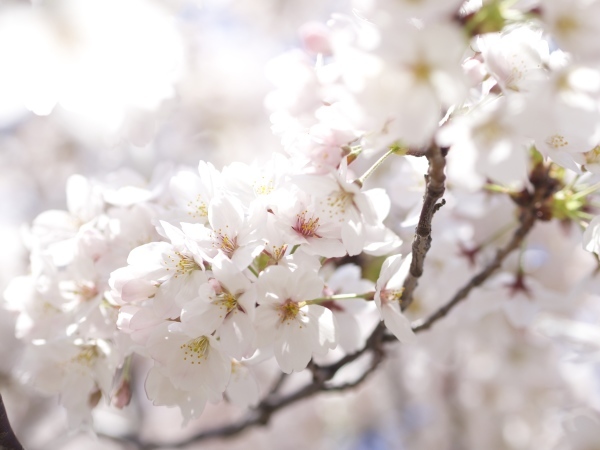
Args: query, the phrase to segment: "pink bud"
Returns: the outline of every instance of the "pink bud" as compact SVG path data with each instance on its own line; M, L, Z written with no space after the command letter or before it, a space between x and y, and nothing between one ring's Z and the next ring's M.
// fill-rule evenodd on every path
M330 32L329 28L322 24L317 22L310 22L305 24L300 28L299 33L302 43L306 50L311 53L316 54L331 55L332 52L330 40Z
M112 397L112 405L120 409L122 409L130 403L132 395L131 386L129 380L124 378L121 382L119 387L115 394Z

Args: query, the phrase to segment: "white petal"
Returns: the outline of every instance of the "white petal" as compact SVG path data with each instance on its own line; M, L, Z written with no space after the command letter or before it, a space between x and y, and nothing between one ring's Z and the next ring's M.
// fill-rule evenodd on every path
M342 241L346 249L349 256L354 256L361 253L365 244L365 235L363 232L363 227L361 222L346 221L342 225Z
M222 324L218 331L223 351L233 358L238 359L249 356L254 352L254 347L256 339L256 332L253 324L249 317L240 311L233 311Z
M398 302L382 305L381 313L386 327L395 335L397 339L404 343L413 342L416 337L411 327L410 321L401 313Z
M326 350L333 349L337 344L337 331L334 317L332 313L329 309L319 305L309 305L302 309L307 315L310 322L317 324L316 331L316 339L318 347L312 350L316 352L322 349L321 353L326 353Z
M289 374L294 371L300 371L306 368L312 356L312 350L310 345L310 341L307 337L304 329L300 327L298 323L293 321L288 324L282 324L279 331L276 341L274 343L274 355L282 371Z

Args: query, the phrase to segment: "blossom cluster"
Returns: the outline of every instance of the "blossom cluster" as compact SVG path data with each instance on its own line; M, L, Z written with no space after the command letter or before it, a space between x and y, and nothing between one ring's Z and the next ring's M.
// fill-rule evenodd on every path
M375 291L371 283L361 279L359 267L345 264L324 278L323 265L334 258L363 253L383 256L398 248L400 240L383 224L391 205L383 189L364 189L352 180L345 163L336 171L319 175L295 173L284 158L276 154L270 162L260 168L235 163L218 172L210 163L200 162L197 172L183 170L159 180L154 187L133 187L127 177L114 175L112 184L92 182L77 175L68 182L69 211L48 211L34 221L30 234L32 274L13 281L6 294L9 308L19 311L18 334L32 341L29 372L44 384L42 390L61 394L64 403L77 418L99 392L123 402L111 386L113 374L134 351L155 361L146 381L146 391L155 404L178 405L187 419L199 415L207 400L218 401L224 392L233 403L247 405L257 401L258 393L248 360L274 357L283 372L302 371L313 356L323 356L339 344L347 351L356 351L361 344L357 315L364 307L349 307L336 298L336 294L355 293L375 297L385 319L394 321L399 337L406 341L413 335L408 320L401 314L397 295L383 284ZM336 315L346 325L343 332L338 331ZM351 278L345 285L335 280L341 277ZM67 398L76 391L76 400Z

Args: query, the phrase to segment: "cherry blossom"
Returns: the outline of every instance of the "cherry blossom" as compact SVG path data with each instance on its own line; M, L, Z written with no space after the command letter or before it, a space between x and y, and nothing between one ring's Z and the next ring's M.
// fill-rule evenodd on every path
M416 338L409 321L400 310L400 300L402 296L403 289L402 285L407 275L412 260L411 255L405 258L400 255L395 255L386 259L383 264L380 275L377 281L374 300L376 305L387 328L402 342L411 342Z
M331 311L321 305L306 303L321 296L324 282L314 273L299 268L294 271L284 267L272 266L264 271L259 280L259 305L256 312L256 319L259 346L269 345L272 349L278 364L285 373L304 369L313 354L324 354L337 345L336 325Z

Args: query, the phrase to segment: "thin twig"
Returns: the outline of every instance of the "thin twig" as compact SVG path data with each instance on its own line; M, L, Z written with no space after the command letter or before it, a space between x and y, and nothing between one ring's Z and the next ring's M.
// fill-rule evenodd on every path
M540 174L540 169L534 169L539 172L534 174L539 178L531 178L535 188L533 193L523 191L515 201L522 204L519 220L520 225L514 233L510 241L503 247L497 250L494 259L490 262L453 296L450 300L424 320L413 324L414 333L429 329L433 324L445 316L460 302L465 299L474 288L479 286L483 283L498 269L509 254L523 244L525 238L533 228L537 220L550 220L546 215L547 201L557 188L556 181L549 177L549 170L545 168L545 174Z
M429 164L428 172L425 176L426 182L426 187L423 200L423 203L412 246L412 259L409 273L405 280L403 287L404 288L401 301L401 308L404 310L409 307L412 301L414 292L418 284L418 279L422 276L424 265L426 255L431 245L432 220L435 213L445 202L437 202L442 198L445 191L445 176L444 171L446 163L445 158L445 151L437 146L433 145L427 150L426 154Z
M527 219L515 232L510 242L504 247L498 250L493 260L482 270L478 273L464 286L445 304L423 321L417 322L413 325L413 331L417 332L425 330L429 328L440 319L447 315L449 311L468 296L472 289L479 286L488 279L490 275L496 271L501 265L505 258L514 250L519 247L525 237L533 227L536 220L534 215L528 215Z

